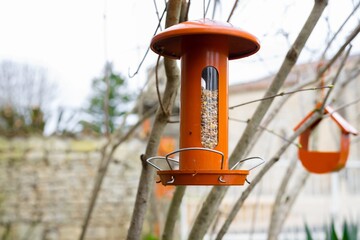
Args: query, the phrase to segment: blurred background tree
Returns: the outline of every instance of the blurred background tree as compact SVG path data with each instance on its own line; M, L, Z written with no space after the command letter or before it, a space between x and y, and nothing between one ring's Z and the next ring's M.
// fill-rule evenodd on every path
M132 100L134 100L134 96L129 89L125 78L121 74L114 71L112 63L107 62L105 65L103 75L92 80L92 89L93 93L90 97L88 104L85 108L85 114L86 120L81 120L80 123L83 133L92 134L103 134L107 132L113 133L122 120L124 115L128 112L131 105Z
M47 70L41 67L31 65L7 60L0 62L0 135L9 136L26 135L32 133L42 134L45 128L46 120L51 112L49 108L57 90L56 86L49 80L48 74Z

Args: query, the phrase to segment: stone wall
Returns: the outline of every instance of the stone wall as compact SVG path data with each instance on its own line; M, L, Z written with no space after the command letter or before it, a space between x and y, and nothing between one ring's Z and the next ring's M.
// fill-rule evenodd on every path
M88 205L101 156L100 150L105 141L97 139L76 139L52 137L46 138L39 137L7 139L0 137L0 239L29 239L33 240L40 239L78 239L83 221ZM128 227L140 172L140 164L139 157L143 150L143 143L133 138L130 142L118 148L110 165L99 196L87 234L85 239L123 239Z

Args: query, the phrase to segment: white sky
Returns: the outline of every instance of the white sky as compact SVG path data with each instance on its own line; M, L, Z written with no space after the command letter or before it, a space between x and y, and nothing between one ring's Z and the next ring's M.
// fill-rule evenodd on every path
M114 62L115 69L122 72L125 76L135 71L149 43L157 25L157 18L153 1L149 0L32 0L0 0L0 60L8 59L40 65L48 69L53 80L57 82L59 89L57 105L68 107L81 107L91 92L90 85L92 78L100 75L105 61L105 57ZM293 0L254 0L241 1L231 22L235 25L257 36L262 44L259 53L249 58L230 62L230 83L251 80L277 70L289 46L297 35L311 10L313 1ZM329 17L332 31L336 31L346 18L353 8L351 0L330 0L325 16ZM323 19L307 46L312 49L318 49L324 46L324 38L328 27ZM139 87L145 77L146 68L154 63L156 56L151 51L139 74L131 80L134 85ZM221 13L216 15L215 20L226 21L234 0L221 0ZM202 18L202 0L192 0L190 15L190 20ZM281 28L290 32L290 43L284 38L275 34ZM164 6L164 0L157 0L160 15ZM353 29L349 28L344 31L343 38ZM359 49L359 39L356 40L355 49ZM104 19L104 11L107 17L106 25ZM105 41L107 48L107 54L105 55Z

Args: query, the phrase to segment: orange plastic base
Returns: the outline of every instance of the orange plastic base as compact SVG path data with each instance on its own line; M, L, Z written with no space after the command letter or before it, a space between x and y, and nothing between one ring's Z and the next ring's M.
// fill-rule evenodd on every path
M163 185L225 185L223 186L230 185L244 185L246 177L250 172L247 170L166 170L164 171L157 171L157 175L158 174Z
M306 169L310 172L319 174L328 173L342 169L345 165L347 160L347 154L343 154L338 152L323 152L309 151L300 149L298 155L301 162L305 169Z

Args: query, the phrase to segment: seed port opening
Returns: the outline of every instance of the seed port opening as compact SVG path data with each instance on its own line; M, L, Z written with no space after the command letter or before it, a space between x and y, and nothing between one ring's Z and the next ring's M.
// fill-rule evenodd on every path
M211 149L215 148L218 144L218 97L219 96L218 89L218 80L219 76L218 72L216 68L211 66L207 66L202 70L201 83L201 143L203 147Z

